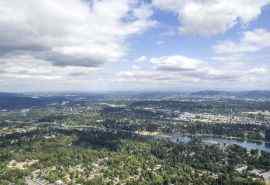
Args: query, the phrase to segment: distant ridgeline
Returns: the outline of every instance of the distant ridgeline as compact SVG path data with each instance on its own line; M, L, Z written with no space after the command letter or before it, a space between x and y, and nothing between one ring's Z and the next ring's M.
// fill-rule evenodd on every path
M15 109L28 108L38 106L45 106L53 102L59 102L63 100L63 98L61 97L41 97L43 98L29 96L22 94L4 93L0 93L0 109L8 109L6 110Z
M215 96L230 97L247 98L270 98L270 91L238 91L234 92L226 91L200 91L192 93L189 95L196 96Z
M0 91L0 111L7 110L21 109L35 107L42 107L50 105L56 105L65 102L73 103L72 102L82 103L86 100L96 101L102 99L103 99L103 95L91 94L67 94L69 93L63 94L48 94L36 95L32 94L12 93L1 93Z
M142 100L178 100L182 98L190 97L195 98L207 98L211 97L216 98L216 97L223 98L230 98L245 99L243 98L257 99L270 100L270 91L241 91L237 92L221 91L199 91L190 93L184 92L122 92L100 93L39 93L32 94L12 93L0 93L0 111L6 110L21 109L26 108L47 106L51 104L55 105L60 104L65 101L72 102L80 103L87 102L94 102L110 100L129 100L133 101Z

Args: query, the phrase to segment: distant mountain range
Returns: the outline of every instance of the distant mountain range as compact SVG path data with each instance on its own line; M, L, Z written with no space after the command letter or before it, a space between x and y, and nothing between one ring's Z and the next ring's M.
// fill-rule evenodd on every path
M213 91L210 90L206 91L200 91L191 93L190 95L195 96L202 96L200 97L209 96L215 96L230 97L247 98L270 98L270 91L260 91L256 90L252 91L239 91L235 92L229 91Z
M53 98L43 97L41 98L29 96L24 94L14 93L0 93L0 109L15 109L28 108L38 106L38 107L47 105L54 102L60 102L60 99L61 99L62 102L62 98L59 99Z
M99 100L104 100L105 98L104 94L88 93L26 93L28 94L20 93L6 93L0 92L0 111L4 109L8 110L21 109L35 107L42 107L52 105L59 105L68 103L69 104L83 103L87 101L92 102L101 101Z
M69 104L88 102L93 102L109 100L142 100L153 99L158 100L165 99L178 99L182 97L198 97L205 98L214 97L233 98L231 97L240 98L265 99L270 99L270 91L241 91L237 92L225 91L214 91L208 90L206 91L201 91L188 93L186 92L135 92L99 93L52 93L54 94L46 93L41 94L37 93L33 94L11 93L0 93L0 110L7 109L7 110L27 108L34 107L40 107L47 106L51 104L58 105L62 104L64 102L69 102Z

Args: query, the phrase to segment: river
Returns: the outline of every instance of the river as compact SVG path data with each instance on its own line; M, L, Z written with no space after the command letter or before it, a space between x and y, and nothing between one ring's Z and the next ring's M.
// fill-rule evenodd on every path
M173 135L169 137L169 140L175 143L189 143L187 142L191 141L192 137L197 137L201 139L202 141L203 142L207 144L215 144L230 145L234 145L232 144L238 145L249 150L256 149L260 151L270 152L270 143L262 142L261 142L241 141L236 139L228 139L209 136L196 136L188 135L190 136L184 135L180 135L176 134L178 135Z

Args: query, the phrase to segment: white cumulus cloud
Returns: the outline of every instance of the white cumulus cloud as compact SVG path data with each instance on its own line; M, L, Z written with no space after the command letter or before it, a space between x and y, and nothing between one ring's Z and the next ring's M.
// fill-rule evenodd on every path
M237 24L247 24L256 19L262 12L262 8L268 4L270 4L270 0L153 0L153 4L160 9L174 12L177 14L180 24L179 31L186 34L205 35L214 35L225 32L233 27Z
M138 58L134 61L137 63L140 63L145 62L149 59L145 56L142 56Z
M270 31L263 29L256 29L252 31L248 31L244 32L242 37L238 42L236 41L224 41L214 46L214 51L219 54L236 54L247 53L256 52L266 48L270 48Z
M127 47L125 43L126 39L131 36L142 32L155 25L155 21L150 19L153 13L151 7L136 0L119 0L115 1L99 0L88 1L80 0L29 0L25 1L17 0L0 0L0 56L7 55L27 54L39 59L50 61L52 64L62 66L98 66L103 63L117 61L126 55L126 51Z

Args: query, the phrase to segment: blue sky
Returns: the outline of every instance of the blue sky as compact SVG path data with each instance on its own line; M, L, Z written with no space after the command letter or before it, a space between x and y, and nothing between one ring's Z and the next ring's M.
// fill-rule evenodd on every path
M256 19L252 21L247 25L238 24L232 28L223 33L217 35L209 36L187 35L182 35L177 33L177 27L181 25L177 19L177 17L174 13L157 10L153 16L153 19L158 20L160 24L156 27L137 37L131 41L133 44L133 49L136 53L137 57L144 55L151 57L168 55L183 54L192 57L202 58L206 58L213 54L212 48L211 47L216 44L220 41L228 39L236 40L236 41L240 39L243 32L260 28L270 30L270 6L265 6L262 10L262 14ZM174 36L162 36L167 32L174 32ZM156 44L159 40L165 42L160 45Z
M157 90L162 91L215 89L220 90L270 90L270 0L264 0L158 0L147 1L139 0L120 0L116 1L104 0L66 0L64 5L61 0L22 1L17 0L0 0L0 91L98 91Z

